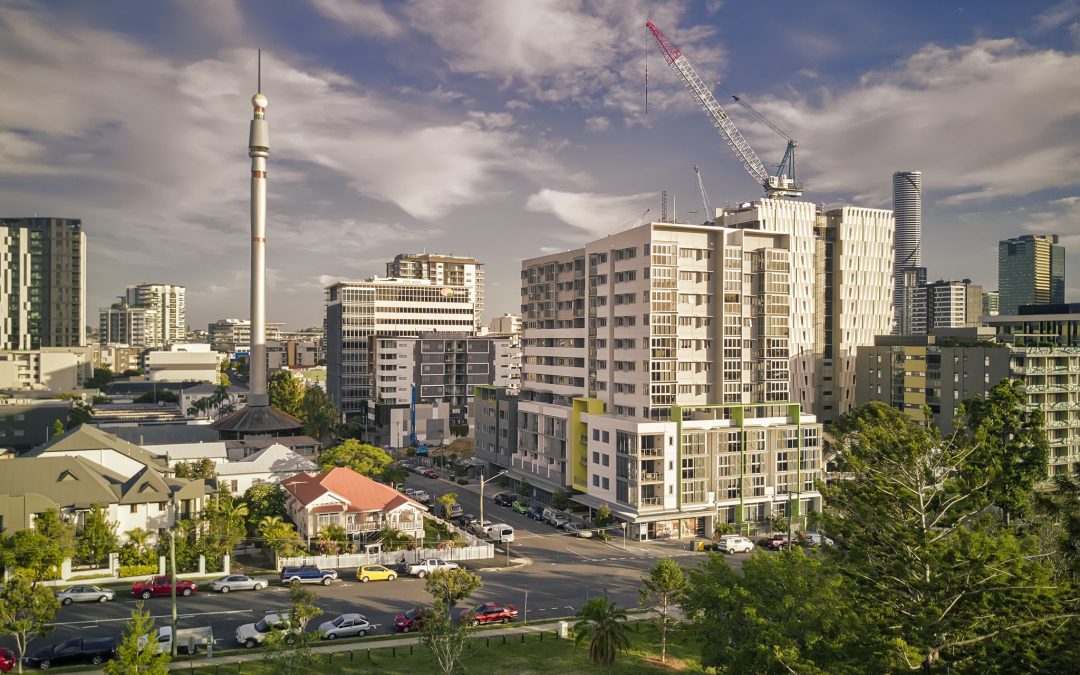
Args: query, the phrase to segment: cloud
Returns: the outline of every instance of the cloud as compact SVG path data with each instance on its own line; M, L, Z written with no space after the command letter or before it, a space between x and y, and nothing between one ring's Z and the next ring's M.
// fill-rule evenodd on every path
M982 40L973 44L947 48L928 45L894 67L865 74L856 85L840 90L819 89L792 101L766 98L755 102L756 109L800 140L800 168L808 186L815 191L869 196L885 204L888 198L888 176L900 166L922 169L927 190L958 193L944 200L949 205L1023 194L1080 182L1080 161L1074 149L1080 111L1080 55L1029 49L1014 40ZM766 162L778 159L783 150L774 134L758 121L741 117L737 123Z
M1043 32L1051 30L1070 22L1074 19L1080 16L1080 2L1077 0L1065 0L1036 15L1033 20L1033 27L1038 32Z
M585 124L586 128L590 131L601 132L607 130L610 126L610 120L604 116L594 116L586 119Z
M538 213L549 213L565 223L593 236L603 236L622 229L639 213L643 207L655 200L656 193L641 193L629 195L609 195L590 193L578 193L554 190L545 188L529 196L525 205L526 210ZM580 232L572 238L580 241Z
M385 10L379 0L310 0L311 5L323 15L340 23L351 31L359 34L380 37L395 37L404 32L399 22Z

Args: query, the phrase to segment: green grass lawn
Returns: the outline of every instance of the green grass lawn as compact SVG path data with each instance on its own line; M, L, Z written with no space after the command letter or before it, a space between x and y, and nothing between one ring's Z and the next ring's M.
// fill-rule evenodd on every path
M545 634L541 642L539 634L526 634L524 644L520 635L508 635L504 645L502 636L474 638L471 648L466 649L456 673L512 673L516 675L564 673L610 672L630 675L665 672L701 672L698 646L680 638L668 636L668 665L659 664L659 632L652 624L641 622L631 625L631 651L620 655L611 670L590 665L587 656L587 644L575 645L573 640L556 640L553 631ZM437 664L423 645L414 645L411 655L409 647L398 647L394 657L390 648L353 644L353 661L349 656L346 645L331 659L325 654L317 654L310 668L293 672L304 675L367 672L407 675L438 672ZM238 672L244 675L269 675L274 671L255 654L238 668L236 664L196 668L195 672L204 675L230 675ZM371 647L370 661L366 652Z

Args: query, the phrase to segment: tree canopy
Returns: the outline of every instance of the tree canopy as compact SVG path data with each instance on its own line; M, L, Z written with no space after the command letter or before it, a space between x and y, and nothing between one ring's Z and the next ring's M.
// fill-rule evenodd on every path
M279 410L300 418L302 414L302 406L305 393L303 383L288 370L279 370L270 375L267 385L270 404Z
M323 451L318 460L320 469L326 470L338 467L346 467L370 478L377 479L381 478L386 468L393 462L393 458L381 448L375 446L364 444L355 439L347 439L343 443Z

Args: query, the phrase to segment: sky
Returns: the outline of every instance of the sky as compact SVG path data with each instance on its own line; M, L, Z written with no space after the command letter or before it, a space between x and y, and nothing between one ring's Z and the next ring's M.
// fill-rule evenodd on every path
M262 89L269 99L268 319L296 328L322 325L325 285L382 274L395 253L423 251L475 256L486 264L487 317L518 311L520 260L572 248L660 214L661 190L670 191L682 222L702 222L695 164L713 205L760 199L761 191L665 64L644 24L651 19L704 70L719 100L767 166L781 160L786 140L730 100L735 93L799 142L799 173L808 201L891 208L891 173L899 169L924 172L924 260L930 279L968 279L996 289L998 240L1023 234L1059 234L1067 248L1067 301L1080 299L1080 2L908 0L902 4L859 0L400 0L90 0L83 2L0 0L0 217L69 216L82 219L88 242L88 324L131 283L154 282L186 285L189 327L202 328L221 317L247 318L249 169L247 136L256 84L256 49L262 48Z

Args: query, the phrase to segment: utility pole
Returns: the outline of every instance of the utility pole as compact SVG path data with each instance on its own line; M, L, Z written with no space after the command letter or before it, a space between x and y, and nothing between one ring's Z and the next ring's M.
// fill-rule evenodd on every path
M177 580L175 546L175 536L178 518L178 511L176 502L175 491L171 496L173 516L173 523L170 529L170 560L171 582L171 656L174 660L177 655L177 609L176 598Z
M482 533L482 529L484 525L484 490L485 484L507 473L507 469L500 472L487 479L480 477L480 502L479 523Z

